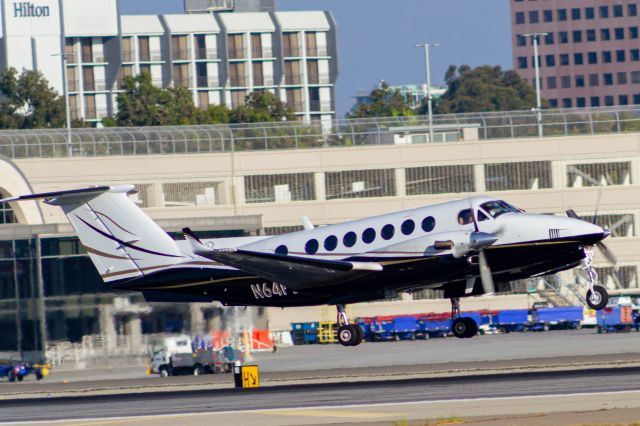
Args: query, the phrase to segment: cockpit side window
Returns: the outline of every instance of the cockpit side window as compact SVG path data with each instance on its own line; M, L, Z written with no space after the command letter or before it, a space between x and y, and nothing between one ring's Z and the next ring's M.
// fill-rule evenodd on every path
M477 216L477 220L480 221L485 221L489 220L488 216L481 210L478 210Z
M496 218L503 214L513 212L511 209L505 206L499 201L490 201L481 205L481 208L488 213L491 217Z
M458 215L458 222L460 225L464 225L469 224L473 222L473 217L472 210L470 209L466 209L461 211L460 211Z

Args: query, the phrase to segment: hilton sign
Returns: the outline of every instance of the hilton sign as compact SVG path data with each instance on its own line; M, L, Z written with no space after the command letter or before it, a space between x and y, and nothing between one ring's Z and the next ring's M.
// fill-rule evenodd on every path
M41 17L50 17L50 7L37 5L30 2L14 2L14 18Z

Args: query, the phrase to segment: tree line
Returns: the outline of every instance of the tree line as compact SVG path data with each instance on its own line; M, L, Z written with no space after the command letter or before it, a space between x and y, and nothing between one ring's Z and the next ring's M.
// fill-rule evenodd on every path
M150 126L270 122L296 120L293 111L275 95L266 91L254 91L247 96L244 105L233 108L222 105L212 105L203 110L195 105L191 91L185 88L160 88L153 84L150 73L144 72L137 76L125 78L122 92L117 95L118 110L115 116L102 119L103 126ZM513 70L503 70L498 66L481 66L473 69L467 65L457 66L451 65L445 75L448 91L434 104L434 112L438 114L489 111L525 110L535 105L535 91ZM13 67L0 72L0 129L60 128L66 126L65 102L39 71L23 70L20 74ZM384 83L370 91L369 102L355 105L346 117L351 118L422 115L427 113L426 101L415 110L398 90L393 90ZM91 123L74 120L73 127L88 127Z

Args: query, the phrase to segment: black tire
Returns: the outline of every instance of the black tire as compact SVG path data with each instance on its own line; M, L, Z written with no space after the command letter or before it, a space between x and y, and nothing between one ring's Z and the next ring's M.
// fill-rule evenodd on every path
M362 328L357 324L353 324L354 329L356 333L356 337L357 337L353 346L357 346L358 345L364 341L364 332Z
M473 318L468 317L464 317L463 320L466 321L467 325L467 331L465 335L462 337L467 338L471 338L477 335L478 331L478 326L476 322Z
M357 336L356 331L351 325L344 325L339 327L337 334L337 337L340 344L344 346L353 346L353 344L356 340Z
M21 375L17 375L17 380L18 382L22 382L24 378L25 377Z
M469 325L465 318L460 317L455 319L454 318L451 329L453 335L458 338L465 338L466 334L468 333L468 329Z
M608 293L606 289L599 285L593 286L593 293L590 289L587 293L586 300L590 308L598 311L602 309L607 306L608 300Z

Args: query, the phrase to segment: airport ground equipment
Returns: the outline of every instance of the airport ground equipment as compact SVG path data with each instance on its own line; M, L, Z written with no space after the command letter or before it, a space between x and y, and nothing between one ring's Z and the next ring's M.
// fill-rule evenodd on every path
M42 380L48 372L48 368L45 366L36 365L15 361L8 361L4 362L0 361L0 377L7 377L9 382L22 382L27 375L34 374L37 380Z
M615 305L606 307L602 310L597 312L598 333L607 332L612 332L627 331L631 330L633 323L632 306L627 306Z
M259 387L259 367L256 365L243 365L239 362L233 367L234 379L234 383L236 388L255 388Z
M335 343L338 341L336 336L337 332L334 322L328 321L323 321L318 323L318 343L326 344L327 343Z
M554 329L580 329L584 316L583 314L584 308L580 306L573 306L569 307L539 308L532 310L531 315L532 324L529 327L530 330L535 331Z
M529 321L529 309L516 309L514 310L503 310L499 311L496 320L497 321L496 325L499 330L503 332L521 332L526 331Z
M425 315L421 315L417 321L416 337L426 339L434 337L445 337L451 332L451 324L452 322L448 314L429 314Z
M318 334L319 322L302 322L300 323L292 323L292 330L291 332L294 345L313 344L318 343Z

